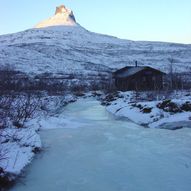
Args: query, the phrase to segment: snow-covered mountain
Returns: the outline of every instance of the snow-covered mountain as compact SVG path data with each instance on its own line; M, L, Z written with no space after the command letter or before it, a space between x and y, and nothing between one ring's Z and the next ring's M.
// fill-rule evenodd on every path
M55 15L49 19L40 23L34 28L22 32L0 36L0 61L1 69L8 65L8 66L20 71L30 74L37 74L50 73L54 75L59 75L60 73L75 74L81 74L85 76L88 73L95 76L100 74L100 72L105 72L109 70L109 68L120 68L127 65L134 65L134 61L137 60L139 65L147 65L169 72L169 58L173 58L173 69L178 72L191 71L191 45L157 42L147 42L124 40L110 36L98 34L88 31L78 24L76 22L73 12L64 6L59 7L57 7Z

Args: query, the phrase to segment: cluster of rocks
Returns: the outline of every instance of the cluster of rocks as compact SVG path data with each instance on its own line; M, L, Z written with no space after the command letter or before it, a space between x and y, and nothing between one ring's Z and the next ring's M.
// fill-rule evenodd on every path
M151 113L151 112L153 108L151 107L142 106L141 104L137 104L135 103L130 106L139 108L142 113Z
M111 102L116 100L120 98L123 98L123 96L118 93L120 92L114 92L106 94L100 98L101 102L101 105L107 106L111 104Z
M185 103L181 104L180 105L176 103L171 100L164 100L164 101L157 104L157 106L160 110L161 109L166 112L177 113L181 112L186 111L186 112L191 111L191 102L187 101Z

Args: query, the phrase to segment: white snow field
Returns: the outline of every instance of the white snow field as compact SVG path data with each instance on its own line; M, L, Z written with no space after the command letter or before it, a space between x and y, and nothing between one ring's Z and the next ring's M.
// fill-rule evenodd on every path
M144 128L133 123L119 118L114 119L99 103L91 98L82 99L65 107L53 124L51 129L50 124L47 130L44 129L40 134L45 151L40 154L26 170L26 177L20 179L12 191L41 191L43 190L50 191L54 190L59 191L153 191L191 191L191 129L186 128L174 131L159 129L152 129ZM63 122L63 128L60 127ZM58 124L59 128L55 129Z
M88 31L79 25L75 26L59 26L36 29L30 29L19 33L0 36L0 62L1 66L8 66L20 71L32 74L36 74L48 72L55 74L60 72L69 73L84 73L87 71L96 71L96 65L101 65L113 68L120 68L129 65L134 65L134 61L138 59L139 65L148 65L166 72L169 72L170 64L168 60L170 58L174 58L173 70L176 72L186 72L190 71L191 63L191 45L156 42L137 42L119 39L114 37L94 33Z

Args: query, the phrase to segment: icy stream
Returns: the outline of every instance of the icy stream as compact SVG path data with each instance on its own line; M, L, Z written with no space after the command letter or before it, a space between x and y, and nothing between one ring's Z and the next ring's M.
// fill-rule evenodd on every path
M15 191L191 191L191 129L183 129L175 131L152 129L146 129L126 120L115 119L106 112L104 107L94 100L89 98L80 100L65 107L59 117L60 121L59 125L61 125L63 119L67 119L71 125L66 125L63 121L63 128L42 131L41 136L45 150L32 163L26 170L26 177L19 180L17 184L12 190Z

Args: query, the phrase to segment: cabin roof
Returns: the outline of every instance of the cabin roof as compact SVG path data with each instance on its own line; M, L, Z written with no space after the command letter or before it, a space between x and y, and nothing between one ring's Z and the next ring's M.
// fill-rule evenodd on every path
M153 70L157 73L166 74L161 71L148 66L137 66L139 67L131 66L127 66L125 67L120 69L114 72L114 75L120 78L124 78L132 76L136 74L141 71L145 70L146 69L152 70L153 72Z

